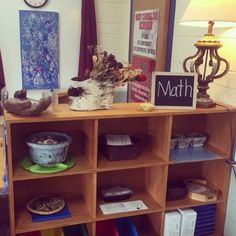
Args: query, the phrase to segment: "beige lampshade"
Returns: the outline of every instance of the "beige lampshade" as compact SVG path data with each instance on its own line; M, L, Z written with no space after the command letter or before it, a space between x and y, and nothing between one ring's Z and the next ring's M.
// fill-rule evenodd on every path
M214 27L235 27L236 25L236 0L190 0L190 1L183 15L181 20L181 24L192 26L207 27L209 21L213 21L215 22Z

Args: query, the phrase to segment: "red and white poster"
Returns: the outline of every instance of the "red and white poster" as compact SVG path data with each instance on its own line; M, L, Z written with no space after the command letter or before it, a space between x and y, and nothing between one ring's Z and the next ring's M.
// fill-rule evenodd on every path
M151 90L152 72L155 71L157 54L156 49L157 45L158 25L159 13L159 9L153 9L155 10L135 11L134 21L133 44L133 56L131 60L132 66L134 68L141 68L147 79L146 81L138 82L133 82L129 84L128 91L128 102L143 102L150 101L151 97Z
M142 69L143 72L147 78L147 80L145 81L140 82L136 81L129 84L128 95L128 101L131 102L143 102L150 101L151 97L151 81L152 73L155 69L156 63L156 61L152 59L133 55L132 65L134 68L138 68Z
M157 53L156 50L157 41L158 25L159 13L159 9L155 9L153 10L137 11L135 12L134 21L133 43L133 54L143 56L154 59L155 61Z

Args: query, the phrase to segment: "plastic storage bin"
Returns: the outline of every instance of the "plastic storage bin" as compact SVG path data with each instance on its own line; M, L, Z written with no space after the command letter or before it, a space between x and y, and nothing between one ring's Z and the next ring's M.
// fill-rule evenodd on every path
M118 233L118 232L113 221L111 220L107 220L105 221L100 221L96 223L96 236L121 236Z
M118 235L121 236L139 236L139 235L134 224L131 220L130 218L118 218L120 219L115 219L113 220L118 231Z
M63 227L64 236L89 236L87 232L86 227L84 224L78 224L80 225L75 225Z

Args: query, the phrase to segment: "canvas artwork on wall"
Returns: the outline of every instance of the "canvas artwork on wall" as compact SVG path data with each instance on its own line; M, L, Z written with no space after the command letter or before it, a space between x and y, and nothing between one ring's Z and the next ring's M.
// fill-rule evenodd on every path
M51 89L58 88L59 60L59 43L58 20L58 13L54 12L38 11L30 11L20 10L19 14L20 18L20 31L21 53L22 79L22 85L24 89Z

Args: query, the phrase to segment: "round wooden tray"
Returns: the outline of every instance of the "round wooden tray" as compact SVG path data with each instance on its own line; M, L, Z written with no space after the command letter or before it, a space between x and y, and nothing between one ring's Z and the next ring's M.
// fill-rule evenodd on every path
M202 179L190 179L186 181L188 191L188 195L191 199L204 202L215 201L217 200L217 198L219 191L216 187L209 184L206 180Z
M26 206L28 210L32 213L43 215L48 215L56 213L62 210L65 206L65 201L61 198L57 196L53 195L43 195L32 198L28 201Z

